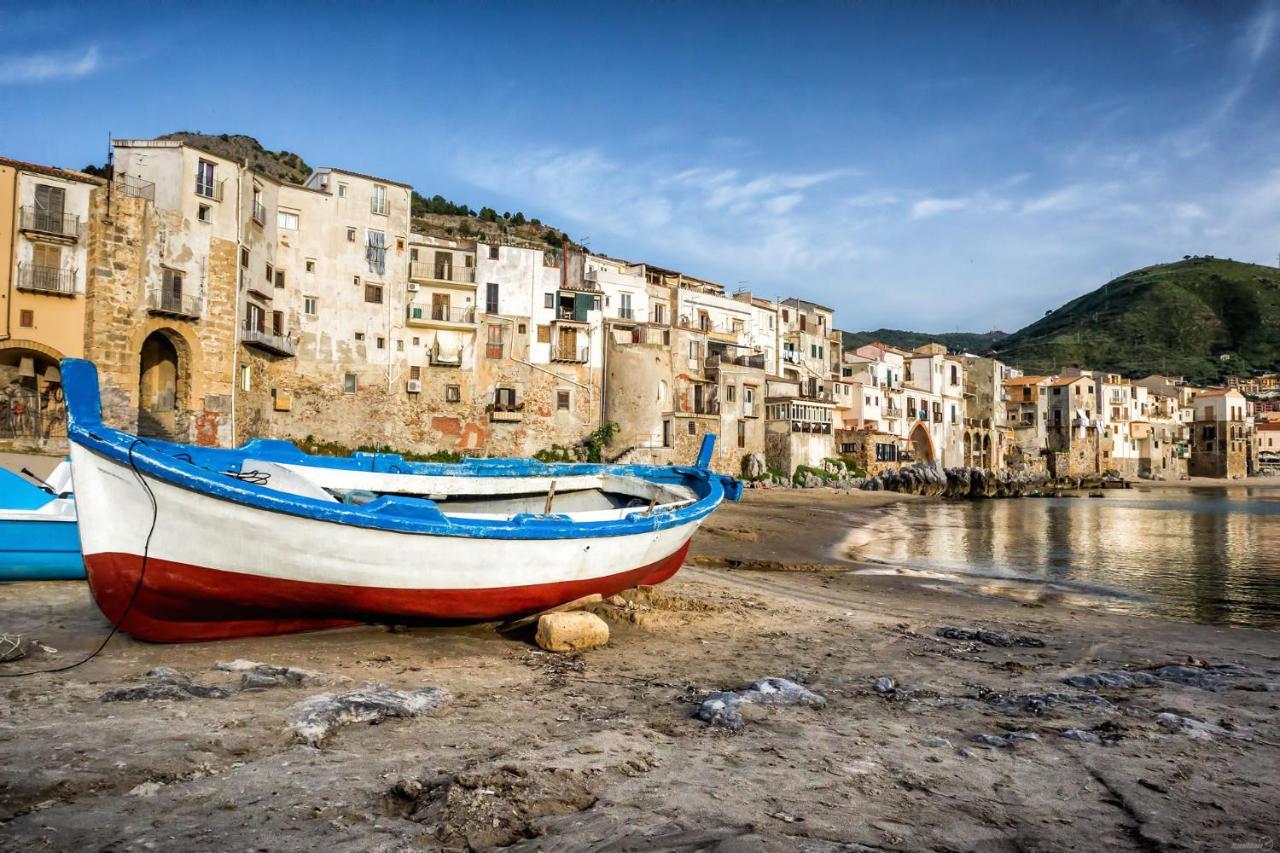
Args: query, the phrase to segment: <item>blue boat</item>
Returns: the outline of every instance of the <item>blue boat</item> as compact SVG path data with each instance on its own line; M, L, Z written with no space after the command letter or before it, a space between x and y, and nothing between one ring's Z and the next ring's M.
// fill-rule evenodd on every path
M74 501L71 495L72 483L70 463L64 461L53 472L42 487L6 469L0 469L0 581L83 579L85 575Z

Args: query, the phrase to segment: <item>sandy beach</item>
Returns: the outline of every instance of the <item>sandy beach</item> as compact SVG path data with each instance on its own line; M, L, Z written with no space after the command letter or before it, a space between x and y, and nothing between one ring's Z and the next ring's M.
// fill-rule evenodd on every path
M68 673L7 680L0 687L0 843L7 849L361 850L476 849L505 845L532 850L922 850L1271 849L1280 799L1280 726L1277 722L1280 648L1276 633L1098 613L1047 598L1015 601L911 577L848 573L840 545L862 512L904 498L890 493L754 492L719 511L697 536L687 567L669 584L595 607L613 629L609 646L580 655L552 655L491 625L399 628L370 626L306 635L162 647L117 636L97 659ZM0 631L30 636L57 650L0 666L6 672L72 662L99 644L108 629L81 583L37 583L0 586ZM298 703L319 693L348 691L372 682L402 689L444 688L452 700L435 714L341 727L316 747L300 742L287 725ZM710 725L694 716L708 692L741 688L765 676L785 677L826 699L823 707L744 704L740 731ZM110 692L149 684L155 667L169 667L192 684L226 691L207 698L103 701ZM308 683L240 690L242 674L216 667L238 659L309 670ZM1063 679L1117 669L1146 673L1141 686L1080 688ZM943 626L991 632L969 640L938 636ZM1150 676L1168 664L1183 664L1182 680Z

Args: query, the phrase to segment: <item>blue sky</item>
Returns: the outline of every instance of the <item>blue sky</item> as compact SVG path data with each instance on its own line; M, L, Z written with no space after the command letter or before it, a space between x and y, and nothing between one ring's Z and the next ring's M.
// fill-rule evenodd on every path
M313 165L335 165L406 181L428 195L540 217L604 253L670 267L770 296L801 296L834 306L842 328L902 327L929 331L1015 329L1124 270L1201 253L1276 265L1280 228L1280 2L1151 3L539 4L220 4L189 14L180 6L112 4L108 10L0 1L0 155L72 167L104 161L107 136L144 137L180 129L254 134L268 148L298 151Z

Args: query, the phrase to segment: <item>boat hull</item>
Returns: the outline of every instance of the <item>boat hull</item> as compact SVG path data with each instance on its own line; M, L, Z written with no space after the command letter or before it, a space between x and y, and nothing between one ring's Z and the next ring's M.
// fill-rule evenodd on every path
M49 580L71 580L85 578L85 569L81 554L79 535L75 521L51 520L0 520L0 581Z
M545 609L590 593L608 595L636 585L662 582L678 571L699 521L623 536L575 538L496 539L411 533L349 525L248 506L142 474L77 444L72 453L85 563L93 596L104 616L135 638L157 642L186 642L315 630L358 622L494 620ZM141 476L155 499L155 527L151 532L152 506ZM141 587L137 582L147 554Z

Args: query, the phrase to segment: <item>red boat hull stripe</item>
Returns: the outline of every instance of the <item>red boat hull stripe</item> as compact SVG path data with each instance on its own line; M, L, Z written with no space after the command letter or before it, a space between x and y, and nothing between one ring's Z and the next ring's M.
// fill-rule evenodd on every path
M138 639L153 642L189 642L318 630L357 623L426 620L494 620L545 609L595 592L607 596L638 585L663 583L679 570L690 545L687 541L676 553L655 563L604 577L522 586L480 589L417 589L375 588L305 582L238 573L152 558L147 561L145 582L120 629ZM124 612L137 582L142 557L125 553L100 553L84 556L94 600L107 619L114 623Z

